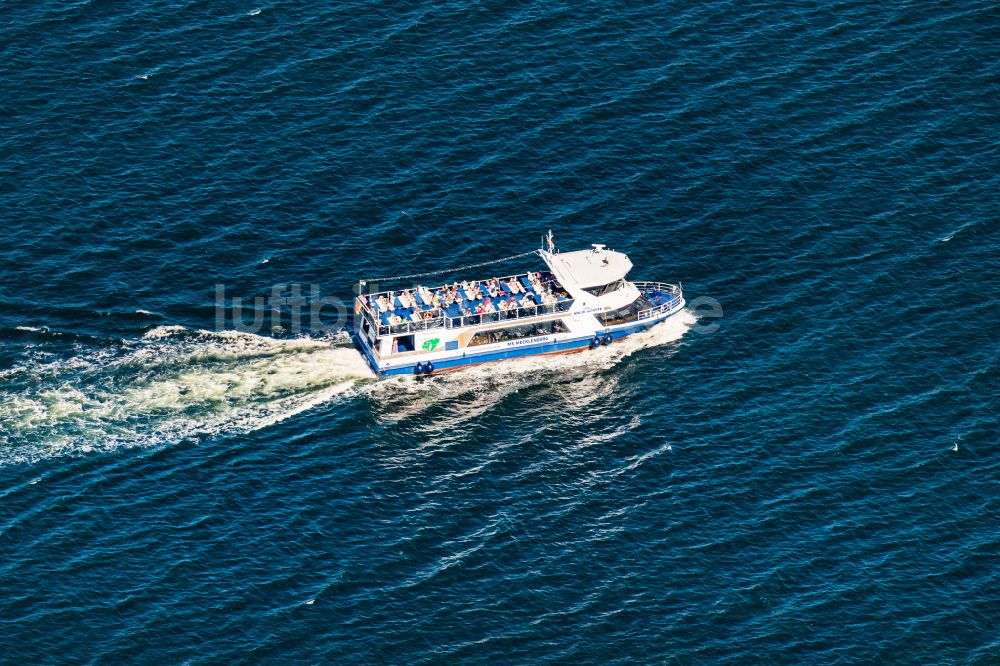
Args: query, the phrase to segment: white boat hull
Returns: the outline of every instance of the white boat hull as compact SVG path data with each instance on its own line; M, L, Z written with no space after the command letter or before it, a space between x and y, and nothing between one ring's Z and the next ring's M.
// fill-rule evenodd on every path
M359 346L369 365L378 376L435 374L480 364L530 356L562 354L588 350L600 345L611 344L628 336L649 328L673 316L684 308L685 302L682 297L661 311L643 319L612 326L604 326L591 314L579 315L569 312L561 320L569 325L569 331L450 350L442 349L440 338L446 331L432 331L438 338L433 351L417 351L382 359L359 337Z

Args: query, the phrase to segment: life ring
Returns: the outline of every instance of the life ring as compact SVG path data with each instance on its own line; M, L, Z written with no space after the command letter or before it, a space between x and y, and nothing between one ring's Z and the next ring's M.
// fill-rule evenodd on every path
M424 371L424 363L422 362L418 362L414 367L414 371L413 371L415 375L419 375L423 373Z
M613 337L610 333L606 333L602 341L604 345L608 345L612 343L613 341Z
M595 349L601 345L601 339L596 336L590 341L589 346L591 350Z

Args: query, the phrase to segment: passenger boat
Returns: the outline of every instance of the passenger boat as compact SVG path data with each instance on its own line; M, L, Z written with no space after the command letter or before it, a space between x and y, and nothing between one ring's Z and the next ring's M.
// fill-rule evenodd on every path
M485 279L459 281L432 287L417 285L409 288L365 293L376 281L360 281L352 334L372 370L380 377L401 374L428 375L479 364L529 356L577 352L608 345L661 322L682 310L685 305L681 286L659 282L631 282L625 278L633 266L627 255L596 244L585 250L556 252L550 231L545 242L548 247L527 254L539 256L548 269Z

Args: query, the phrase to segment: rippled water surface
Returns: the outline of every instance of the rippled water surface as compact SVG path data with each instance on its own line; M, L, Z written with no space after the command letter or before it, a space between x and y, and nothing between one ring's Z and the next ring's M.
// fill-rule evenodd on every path
M325 3L89 2L0 4L0 662L323 663L995 663L1000 660L999 299L1000 11L989 2ZM691 308L661 327L595 353L482 367L431 379L377 381L337 329L217 331L216 284L245 301L294 284L347 300L355 279L469 264L531 250L549 227L564 250L601 242L630 254L635 279L683 282Z

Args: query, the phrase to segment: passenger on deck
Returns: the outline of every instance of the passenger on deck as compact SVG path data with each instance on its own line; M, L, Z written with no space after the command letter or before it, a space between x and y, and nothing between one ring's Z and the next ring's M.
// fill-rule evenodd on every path
M392 305L384 294L377 297L376 302L378 305L380 311L384 312L389 311L394 309L393 305Z
M437 309L441 307L441 300L438 293L434 293L431 298L430 304L433 308Z
M513 278L506 284L513 294L517 294L524 293L525 289L523 285L514 278Z
M411 321L418 323L422 320L421 315L419 311L415 311L410 314L410 317Z
M402 318L395 314L393 314L388 317L388 320L391 326L397 326L403 323Z
M522 300L522 308L531 308L535 306L536 302L533 294L529 293L524 296Z

